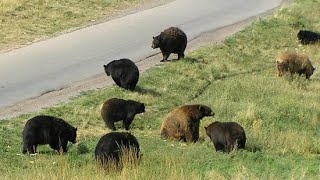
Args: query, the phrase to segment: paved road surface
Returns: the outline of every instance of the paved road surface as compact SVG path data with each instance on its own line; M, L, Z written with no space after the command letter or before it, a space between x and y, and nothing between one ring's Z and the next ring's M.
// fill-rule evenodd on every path
M259 14L276 7L281 4L281 0L177 0L168 4L133 14L117 19L100 24L92 26L45 41L39 42L23 48L14 50L0 55L0 107L8 106L27 98L34 97L51 90L62 88L70 83L88 78L104 71L102 66L112 60L125 57L137 61L160 51L159 49L153 50L151 47L152 36L158 35L162 30L170 26L177 26L184 30L188 36L189 40L202 33L216 29L220 27L234 23Z

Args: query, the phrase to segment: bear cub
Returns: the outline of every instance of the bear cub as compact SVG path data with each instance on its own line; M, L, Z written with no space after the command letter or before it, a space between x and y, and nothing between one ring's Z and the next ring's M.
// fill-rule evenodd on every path
M310 31L306 30L300 30L297 35L298 40L299 39L301 43L306 45L307 44L312 44L316 42L320 41L320 33Z
M128 59L120 59L118 60L114 60L109 63L106 65L104 65L105 72L108 76L112 75L111 76L114 81L118 86L131 91L134 91L138 82L139 78L139 72L138 68L133 61L132 61Z
M77 129L62 119L51 116L39 115L41 116L36 116L32 118L27 121L23 130L23 152L24 154L28 152L31 154L37 153L37 145L49 144L51 148L58 151L62 148L63 152L67 152L67 147L68 141L73 142L71 143L76 143Z
M171 139L176 140L181 140L187 142L196 142L199 138L199 131L200 121L203 117L210 116L214 116L214 112L207 106L203 105L184 105L186 106L179 107L170 112L164 119L164 120L161 127L160 133L162 137Z
M116 130L114 123L121 120L123 121L123 125L126 130L129 130L129 127L133 120L136 114L139 114L145 112L145 105L142 103L135 101L131 100L127 100L116 98L112 98L108 100L102 105L101 111L101 115L107 127L114 131Z
M283 52L279 54L279 55L276 62L277 63L278 75L279 77L283 76L286 72L290 72L291 76L292 75L296 73L300 76L303 74L305 74L306 78L308 80L313 73L315 69L312 64L310 60L307 56L303 54L299 54L294 52Z
M246 137L245 132L243 128L238 123L234 122L220 122L216 121L208 126L209 127L205 127L206 133L214 144L216 151L231 152L234 148L236 144L238 149L245 149Z
M168 58L171 53L174 53L178 54L178 59L183 58L184 58L184 52L186 48L187 44L187 37L185 33L180 29L176 27L171 27L166 29L157 36L153 37L152 46L153 49L160 48L163 58L160 62L166 62Z
M140 151L139 144L136 138L131 134L127 132L111 132L101 137L95 149L95 157L96 161L99 166L106 167L114 165L117 167L115 168L121 168L123 165L121 159L124 155L129 155L131 159L132 157L134 161L135 162L139 162L141 155L140 156Z

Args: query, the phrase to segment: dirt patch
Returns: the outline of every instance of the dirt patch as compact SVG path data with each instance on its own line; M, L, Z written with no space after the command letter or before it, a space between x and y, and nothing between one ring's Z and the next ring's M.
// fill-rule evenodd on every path
M114 83L110 76L106 76L105 72L92 77L92 78L81 81L79 81L69 85L62 89L54 90L37 97L24 100L19 102L14 105L8 107L0 108L0 119L5 119L15 117L24 114L35 112L40 110L40 109L68 102L70 101L70 98L80 95L80 92L91 90L95 90L103 88L109 86L113 85ZM224 39L233 34L243 29L257 18L272 14L275 9L269 11L258 16L252 17L237 23L219 28L214 30L210 32L204 33L188 42L188 45L186 50L186 54L196 49L210 45L221 43ZM161 52L150 57L141 60L136 63L141 73L145 72L146 70L159 64L162 57ZM171 0L162 0L158 2L154 1L150 4L145 4L140 6L134 11L127 11L132 13L164 4L173 1ZM170 55L170 60L178 57L174 55ZM113 18L124 16L120 12L118 16L113 16Z

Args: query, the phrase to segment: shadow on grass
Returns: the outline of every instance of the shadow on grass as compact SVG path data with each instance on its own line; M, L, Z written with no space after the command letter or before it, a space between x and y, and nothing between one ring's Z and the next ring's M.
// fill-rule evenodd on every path
M158 97L162 95L158 92L150 89L144 89L140 88L142 87L136 86L135 91L141 94L149 94L153 96Z

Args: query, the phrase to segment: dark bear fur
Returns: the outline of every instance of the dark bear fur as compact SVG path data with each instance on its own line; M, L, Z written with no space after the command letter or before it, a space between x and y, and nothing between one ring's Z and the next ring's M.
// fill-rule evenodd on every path
M234 148L236 144L238 149L245 149L246 137L244 129L237 123L235 122L218 122L218 121L211 124L207 127L205 127L206 133L210 138L212 141L215 147L216 151L231 152Z
M168 58L171 53L175 53L178 54L178 59L183 58L184 58L184 52L186 48L187 44L187 37L185 33L180 29L176 27L171 27L167 29L166 29L157 36L153 37L152 48L154 49L159 47L164 58L160 61L162 62L167 61Z
M101 115L107 127L114 131L116 130L114 123L118 121L123 120L123 125L127 131L128 129L129 131L129 127L133 120L136 114L139 114L145 112L145 105L142 103L131 100L126 100L117 98L113 98L108 100L102 105L101 111Z
M122 154L125 150L129 150L134 154L130 154L128 155L133 155L134 160L135 160L139 161L141 156L140 151L139 144L137 140L132 134L125 132L112 132L107 134L102 137L101 138L98 143L95 150L95 158L99 166L105 167L108 165L115 165L118 167L117 168L122 166L121 162L120 158L124 155Z
M138 68L135 64L135 63L128 59L121 59L117 60L114 60L109 63L106 65L104 65L105 73L106 71L107 76L111 75L111 76L114 81L118 86L128 90L134 91L139 79L139 72Z
M59 118L48 116L40 115L42 116L36 116L32 118L27 121L23 130L23 153L29 153L33 154L37 152L37 145L49 144L51 148L58 151L62 148L63 152L67 152L67 147L68 141L73 142L71 143L76 143L77 129L65 121Z
M199 129L200 121L203 117L210 116L214 116L214 114L211 109L207 106L203 105L187 105L177 108L172 111L165 117L161 127L161 132L160 132L162 137L177 140L182 140L186 142L196 142L199 138Z
M286 72L290 72L291 76L292 75L295 73L299 74L300 77L304 73L305 75L308 80L313 73L315 69L312 64L309 58L305 55L292 52L283 52L279 54L279 55L276 62L277 63L278 75L279 77L283 76Z
M297 35L297 37L300 41L301 43L307 45L305 44L310 44L320 41L320 33L310 31L306 30L300 30Z

